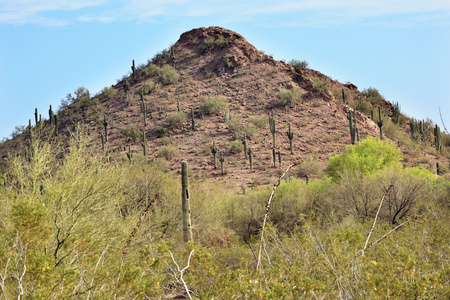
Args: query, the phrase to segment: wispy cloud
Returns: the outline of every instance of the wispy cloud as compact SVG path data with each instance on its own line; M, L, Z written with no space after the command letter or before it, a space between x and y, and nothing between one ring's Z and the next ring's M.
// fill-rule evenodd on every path
M120 21L151 22L156 18L165 17L175 18L194 17L218 17L222 20L238 21L247 22L270 17L277 18L284 23L297 24L294 26L326 26L340 24L355 24L368 20L373 22L373 18L392 17L391 24L411 24L415 22L431 24L447 23L450 16L450 1L445 0L428 0L425 5L424 0L311 0L274 2L267 0L238 0L217 0L213 1L197 0L132 0L128 1L108 0L80 0L76 1L66 0L0 0L0 23L13 24L38 23L48 25L60 25L78 21L85 22L107 22ZM72 19L58 18L58 11L71 11L76 12ZM303 20L299 21L294 16L302 16ZM49 12L53 12L53 17L48 17ZM107 4L104 8L101 4Z
M63 25L69 23L69 20L66 20L44 16L46 13L60 11L73 11L85 8L99 5L105 2L107 0L80 0L76 1L66 0L16 0L12 1L8 0L0 0L0 23L7 24L22 24L31 23L54 26L55 25Z

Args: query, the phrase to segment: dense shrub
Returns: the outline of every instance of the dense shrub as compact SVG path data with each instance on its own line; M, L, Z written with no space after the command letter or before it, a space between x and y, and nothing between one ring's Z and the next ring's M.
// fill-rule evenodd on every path
M293 66L295 71L304 70L308 68L309 64L306 60L301 61L294 59L293 59L288 63L292 66Z
M319 95L324 95L329 90L329 86L327 80L314 77L313 80L314 83L313 92Z
M160 148L157 155L160 157L164 158L167 160L169 160L175 156L178 151L178 148L175 146L171 145L167 145Z
M200 108L200 113L204 115L214 115L226 110L228 106L227 100L222 96L211 96L209 97L204 97L201 99Z
M280 93L279 97L280 99L279 104L283 106L290 106L297 103L301 103L302 101L302 93L298 87L293 87L292 89L288 89L280 88L279 93Z
M157 77L158 82L164 85L172 84L177 82L179 78L179 74L177 72L172 66L166 66L163 66L158 73L158 79Z
M135 142L139 139L142 139L143 135L143 133L138 130L136 126L133 126L129 128L124 128L120 129L120 133L125 136L132 139L134 143Z
M183 114L179 112L176 112L169 114L164 120L165 125L170 128L173 128L178 127L185 122L186 122L186 116Z
M156 83L152 81L148 81L150 82L144 82L141 88L141 90L144 94L153 93L151 92L156 92L161 88L161 84L160 83Z
M100 93L100 97L105 98L110 98L114 97L117 93L117 91L114 87L110 86L112 87L106 87L102 89Z
M361 141L359 145L351 145L347 146L343 154L331 157L325 172L334 179L338 179L341 173L351 171L349 172L358 171L364 174L369 174L387 167L392 167L399 168L402 166L399 162L402 157L401 151L394 145L393 145L388 141L383 141L370 137L368 137Z

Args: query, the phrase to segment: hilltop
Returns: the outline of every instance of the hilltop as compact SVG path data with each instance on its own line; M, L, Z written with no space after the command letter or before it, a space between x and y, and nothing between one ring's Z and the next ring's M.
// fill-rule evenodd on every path
M293 60L290 64L276 60L257 49L238 33L218 27L196 28L183 34L174 45L156 55L147 64L135 66L135 71L92 98L85 89L78 89L76 95L66 102L63 110L58 113L58 140L64 142L64 137L75 131L76 124L81 123L86 125L94 141L99 155L103 155L101 134L105 134L104 124L106 120L108 140L104 142L105 151L110 160L126 159L129 152L136 158L143 154L142 139L144 130L147 144L147 160L164 159L168 161L167 168L178 170L181 160L187 160L193 174L199 179L213 176L239 182L243 185L271 183L290 162L303 161L302 165L293 173L298 176L319 176L331 156L341 153L351 142L348 116L350 111L356 111L360 139L369 136L379 137L378 112L380 108L384 132L383 137L398 145L404 154L403 163L408 166L420 165L433 170L437 160L443 166L442 171L448 169L449 150L444 150L443 155L434 149L433 124L429 121L423 121L428 133L416 134L423 139L411 140L410 124L418 121L402 116L398 106L387 101L373 88L361 91L351 83L340 83L317 71L309 69L306 62ZM8 153L22 153L28 135L24 133L13 140L2 144L0 150L4 160L8 159ZM268 116L272 113L275 119L277 163L273 168L273 138L269 128ZM242 142L245 133L249 147L253 152L253 173L244 154ZM214 140L217 150L217 169L214 169L211 149ZM219 153L223 153L225 174L222 178L219 162ZM293 149L292 154L287 134L290 125L293 136ZM43 121L41 131L49 132L51 127L48 121ZM147 107L146 121L141 110L142 98ZM278 151L281 155L282 169L279 165ZM449 142L444 134L444 144ZM193 128L191 112L195 123Z

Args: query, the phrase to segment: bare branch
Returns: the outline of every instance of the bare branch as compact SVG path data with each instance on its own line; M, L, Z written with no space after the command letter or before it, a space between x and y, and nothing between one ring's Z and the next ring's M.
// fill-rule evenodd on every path
M449 136L450 134L446 127L445 126L441 112L440 107L439 108L439 112L442 124L444 129Z
M261 255L264 238L263 236L265 227L271 206L271 202L274 195L274 193L276 189L280 184L282 180L286 175L290 168L299 164L301 162L295 162L293 163L287 167L286 171L282 174L275 184L272 191L270 196L266 204L266 211L263 222L261 231L261 235L259 251L257 261L257 265L256 267L257 271L260 267L261 261Z

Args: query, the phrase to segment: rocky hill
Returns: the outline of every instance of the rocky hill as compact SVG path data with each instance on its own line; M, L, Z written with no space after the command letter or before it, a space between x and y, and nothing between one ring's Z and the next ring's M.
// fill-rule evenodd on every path
M403 151L405 165L421 165L433 170L438 160L444 173L448 168L449 150L435 150L432 123L424 122L427 132L421 126L416 138L411 139L410 124L415 122L398 113L398 107L383 99L374 88L361 91L351 83L343 84L307 67L306 62L294 61L289 63L278 61L258 50L237 33L218 27L196 28L182 34L174 45L158 54L145 65L136 66L132 73L92 98L82 88L69 102L67 107L58 113L58 135L53 138L63 142L79 123L85 124L100 155L106 152L109 160L127 159L127 153L143 161L143 141L147 147L146 160L165 159L167 169L179 170L181 160L187 160L192 174L198 179L214 177L240 182L243 186L271 183L290 162L304 161L294 172L297 176L319 176L331 155L341 153L351 142L348 117L350 111L356 111L358 133L361 139L366 136L381 136L377 121L383 119L383 137L397 144ZM1 144L0 152L5 162L12 153L23 153L29 134L25 132L14 139ZM51 135L54 125L45 120L39 126L41 134ZM252 155L252 171L243 146L244 133ZM275 122L275 151L268 118L273 115ZM211 149L214 141L217 150L217 167L215 170ZM225 172L222 176L219 158L222 152ZM289 126L293 134L291 151L288 136ZM274 150L276 154L276 167L273 162ZM444 145L449 139L444 134Z

